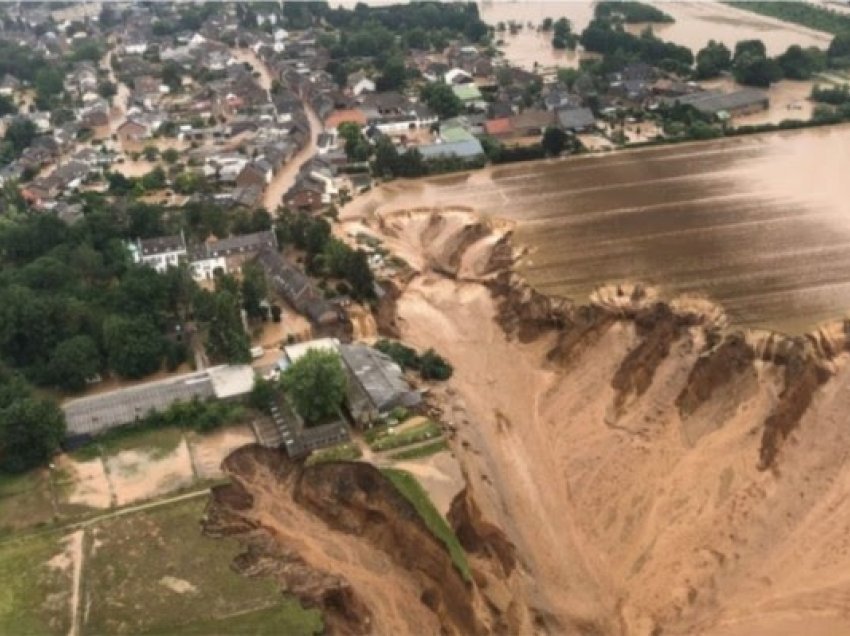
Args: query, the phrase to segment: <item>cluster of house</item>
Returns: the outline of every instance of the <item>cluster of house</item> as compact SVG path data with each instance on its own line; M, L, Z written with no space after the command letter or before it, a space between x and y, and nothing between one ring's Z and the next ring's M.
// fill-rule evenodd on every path
M183 234L136 240L127 245L134 263L150 266L160 273L182 264L187 264L194 279L199 282L212 280L217 274L227 274L238 275L246 262L255 261L262 267L270 287L300 314L308 318L316 332L334 331L337 326L347 323L345 313L338 304L327 299L298 266L289 262L280 254L275 233L269 230L211 240L188 246Z

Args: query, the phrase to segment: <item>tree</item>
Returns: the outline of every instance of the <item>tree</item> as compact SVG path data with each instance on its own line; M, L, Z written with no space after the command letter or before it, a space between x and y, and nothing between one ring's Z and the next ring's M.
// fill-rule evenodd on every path
M117 93L117 88L116 84L108 80L104 80L98 83L98 94L103 98L107 100L111 100Z
M376 87L378 91L384 91L399 90L403 88L407 80L407 69L403 58L399 56L394 56L385 63L381 75L377 78Z
M16 400L5 408L0 409L0 468L8 472L22 472L43 464L58 450L66 429L64 415L60 408L52 401L37 398L27 395Z
M337 416L345 396L347 383L345 374L338 355L336 352L311 349L284 372L282 379L282 384L287 396L295 410L304 420L307 425L317 425Z
M54 384L72 392L78 392L85 388L87 380L100 371L100 354L94 340L86 335L78 335L60 343L54 351L49 364L49 373Z
M449 379L453 372L452 366L432 349L429 349L421 355L419 359L419 372L421 377L425 380L439 380L444 381Z
M424 84L420 90L420 95L423 100L441 119L445 119L457 116L463 110L463 103L454 93L450 86L442 82L436 82Z
M223 289L212 293L207 342L207 347L210 353L214 358L231 363L245 363L250 361L250 341L243 327L239 303L236 295L228 289Z
M142 176L139 182L144 191L152 191L162 189L166 187L167 183L166 175L164 171L161 167L158 166L154 169Z
M142 153L145 159L150 162L156 161L159 155L159 150L156 146L152 145L146 145L143 149Z
M260 318L264 315L260 303L266 298L267 292L267 288L265 276L261 267L254 263L248 263L243 266L242 271L243 276L241 286L243 306L249 318Z
M809 79L815 73L825 69L826 65L826 59L822 52L815 48L805 49L798 45L792 45L782 54L777 57L776 61L782 70L784 76L790 79L801 80Z
M10 97L5 95L0 95L0 116L3 116L18 113L18 108Z
M771 83L778 81L782 78L782 68L775 60L764 57L760 57L748 52L746 52L741 55L736 57L733 67L733 71L735 79L738 83L751 86L764 87L769 87Z
M395 176L399 160L399 154L395 146L389 138L382 136L378 141L375 148L375 157L373 163L373 170L377 175L387 177Z
M104 341L109 367L120 375L129 378L140 378L159 370L164 350L162 338L156 327L150 319L144 316L127 317L119 316L110 316L104 322L103 327Z
M755 39L751 39L749 40L743 40L736 43L734 53L734 61L736 62L744 55L748 54L757 57L763 58L767 57L766 45L761 40Z
M567 136L565 132L559 128L553 127L547 127L544 132L541 143L547 155L552 156L559 156L566 146Z
M732 56L730 50L722 43L710 40L705 48L699 50L696 56L696 67L697 77L701 79L711 78L716 76L722 71L728 70L731 66L732 60Z
M61 94L64 89L64 78L62 72L54 66L46 65L37 71L35 76L34 85L36 92L36 103L39 108L43 110L50 110L54 103L57 96Z
M36 125L31 121L20 117L14 119L7 127L4 137L4 141L10 142L15 152L19 154L30 145L37 132Z
M578 37L571 32L571 26L570 21L566 18L561 18L554 22L554 29L552 41L552 46L556 49L567 49L574 50L578 42Z
M827 55L830 60L836 60L842 58L850 58L850 31L844 33L838 34L832 40L827 50Z
M166 163L171 164L175 163L179 158L179 153L175 148L169 148L162 152L162 158Z

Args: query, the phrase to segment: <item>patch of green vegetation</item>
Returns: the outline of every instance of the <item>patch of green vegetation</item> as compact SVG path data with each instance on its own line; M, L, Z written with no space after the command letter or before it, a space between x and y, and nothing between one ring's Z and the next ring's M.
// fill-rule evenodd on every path
M102 455L114 455L123 451L143 449L151 455L153 459L161 459L174 451L181 442L183 433L181 429L175 427L155 428L149 428L143 427L129 427L114 429L99 437L91 444L71 453L71 457L78 461L86 461Z
M390 458L394 460L407 460L423 458L448 450L448 445L445 438L437 441L406 450L391 454Z
M231 567L232 560L241 550L234 539L214 539L203 536L199 524L206 502L202 497L104 521L91 531L95 547L88 556L85 569L85 588L91 603L82 634L133 633L171 634L220 633L266 633L285 624L291 626L291 631L280 628L276 633L311 634L322 627L318 612L304 610L296 603L281 603L281 596L273 581L266 579L249 579L234 572ZM243 631L237 615L245 616L246 625L256 631Z
M323 633L323 625L319 613L314 611L305 611L295 600L287 599L279 605L247 613L243 613L220 619L204 620L171 628L166 632L146 632L146 634L161 634L171 636L208 636L212 634L238 634L242 636L294 636L319 634Z
M375 451L383 451L398 448L427 440L438 436L442 434L440 426L431 421L427 421L398 433L390 432L393 429L388 429L385 435L379 436L370 445L371 449Z
M23 474L13 475L0 474L0 534L38 525L50 523L54 518L48 470L42 469L36 469Z
M393 484L400 493L411 503L425 523L428 528L446 547L455 566L466 581L471 581L471 573L466 556L455 534L443 516L437 511L426 492L412 474L406 471L395 469L386 468L381 471Z
M731 1L725 3L736 8L800 25L828 33L837 34L850 31L850 16L811 4L802 2L760 1Z
M0 601L0 634L67 634L70 626L71 567L52 567L47 562L65 550L58 533L48 533L14 540L0 544Z
M338 461L350 461L358 459L362 456L362 450L355 444L351 443L347 443L313 452L308 458L305 463L307 466L323 463Z
M134 424L114 429L96 437L93 442L71 453L71 457L78 461L87 461L105 454L114 454L123 450L137 449L143 447L151 450L155 459L159 459L169 454L179 445L183 430L192 430L202 432L209 432L226 424L239 422L245 418L246 408L239 404L211 401L192 400L187 402L179 402L160 413L151 413Z

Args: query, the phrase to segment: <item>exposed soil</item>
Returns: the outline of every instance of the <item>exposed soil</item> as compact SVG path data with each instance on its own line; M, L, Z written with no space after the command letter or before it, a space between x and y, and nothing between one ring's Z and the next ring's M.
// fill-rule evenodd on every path
M236 535L247 548L233 566L247 576L270 576L286 591L297 595L305 605L321 608L328 632L346 634L407 634L418 633L475 634L491 632L496 624L510 624L514 632L527 628L527 618L506 587L506 574L494 579L485 558L474 567L476 584L464 581L443 545L434 537L409 503L376 468L368 464L352 462L316 465L306 468L287 459L279 452L252 446L238 450L225 460L225 470L234 483L214 489L204 524L205 533L212 536ZM487 595L492 591L507 600L505 613Z
M812 633L829 634L850 630L845 608L850 583L845 574L850 563L846 542L850 512L838 504L850 488L845 458L850 429L845 405L850 392L845 325L836 323L800 339L758 331L730 332L721 308L693 296L661 305L654 290L632 285L600 289L589 306L540 295L511 274L480 267L488 261L480 244L503 245L479 233L480 220L451 209L439 220L432 209L393 214L373 226L420 272L394 294L392 317L387 309L379 321L416 347L435 347L453 363L456 375L432 397L456 435L452 443L468 485L466 501L481 525L496 527L525 582L520 593L537 630L550 633L643 634L699 634L767 632L784 621L801 626L811 616ZM475 533L463 528L451 513L464 545L474 545Z

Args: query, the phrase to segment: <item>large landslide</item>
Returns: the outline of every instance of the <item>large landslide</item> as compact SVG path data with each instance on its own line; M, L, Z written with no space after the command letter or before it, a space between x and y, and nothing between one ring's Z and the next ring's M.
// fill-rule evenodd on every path
M729 328L721 309L698 297L662 302L652 289L633 284L601 287L587 305L536 293L505 265L509 233L462 210L416 210L385 215L372 226L417 272L394 291L381 323L418 347L433 347L448 356L456 370L450 386L433 395L456 434L453 447L463 467L479 516L504 531L524 572L523 602L534 610L536 628L549 633L614 634L720 634L769 633L781 624L825 634L850 632L846 609L850 593L850 508L841 504L850 493L847 347L847 326L838 322L801 339Z
M328 634L454 634L515 633L524 629L525 613L510 590L509 578L513 570L511 546L496 528L478 520L473 505L460 496L452 510L471 562L475 581L465 581L452 562L445 547L431 533L413 507L377 469L366 463L344 462L307 467L289 460L280 452L250 445L232 453L223 464L232 483L214 488L204 523L204 532L211 536L236 536L246 548L233 565L245 576L272 577L283 591L296 595L305 605L321 609Z

